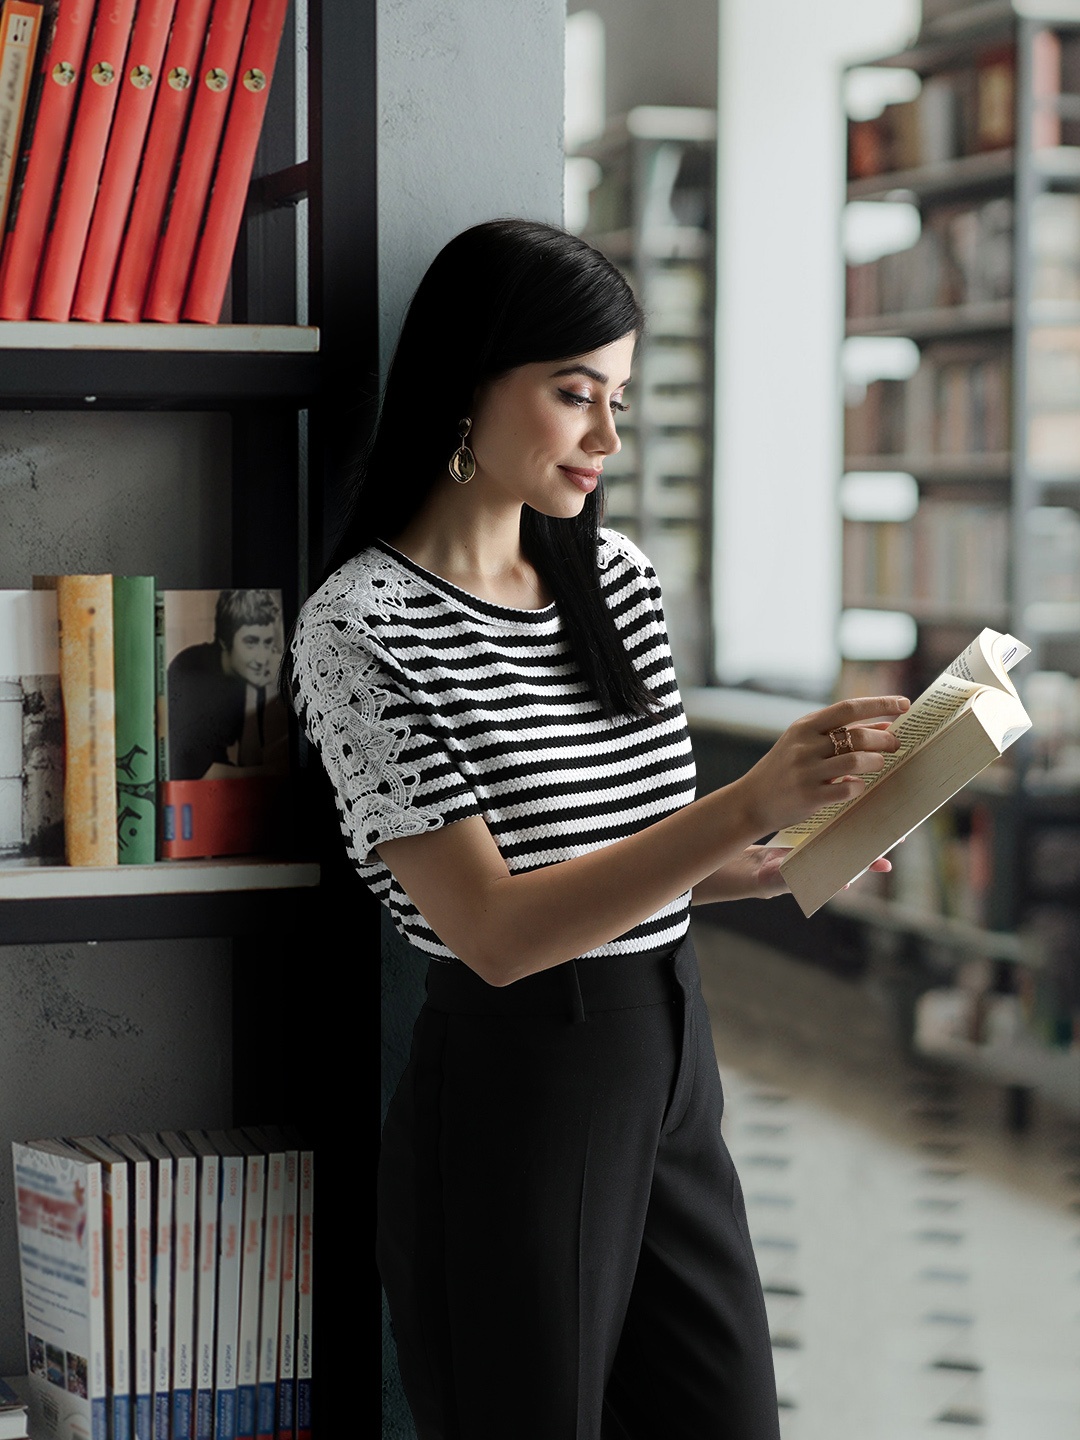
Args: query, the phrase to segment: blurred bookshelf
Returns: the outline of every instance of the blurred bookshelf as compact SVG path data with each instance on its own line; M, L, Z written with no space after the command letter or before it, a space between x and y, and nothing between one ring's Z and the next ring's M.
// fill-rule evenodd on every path
M851 66L844 78L847 124L845 380L841 693L918 693L984 625L1009 631L1033 648L1014 676L1034 728L988 773L899 846L892 875L867 877L833 906L873 931L877 946L922 956L927 974L966 1000L953 1008L953 1030L933 1020L915 1024L916 1046L1018 1088L1038 1089L1080 1113L1080 677L1080 4L960 4L926 0L920 34L908 50ZM910 97L862 111L850 103L871 70L903 72L913 81ZM1010 1013L1010 1035L988 1033L986 1016ZM895 346L880 374L873 371L874 344Z
M629 411L620 422L623 450L605 462L606 522L638 543L655 566L662 587L677 676L684 687L708 683L711 668L710 603L714 303L715 111L696 107L640 106L609 124L602 137L578 149L572 159L591 162L593 177L583 235L624 271L646 311L646 331L637 353Z

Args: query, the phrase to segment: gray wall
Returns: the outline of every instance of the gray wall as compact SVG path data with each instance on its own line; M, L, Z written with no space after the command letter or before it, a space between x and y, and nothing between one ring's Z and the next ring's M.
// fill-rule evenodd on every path
M562 220L564 0L531 0L528 5L500 0L378 0L378 162L381 352L384 372L408 298L436 251L457 232L484 219L513 215L558 222ZM420 1002L425 962L386 925L384 929L382 1016L384 1101L404 1065L413 1017ZM383 1346L383 1440L410 1440L414 1432L399 1388L392 1344L384 1321ZM468 320L468 296L462 296L462 318Z
M561 0L414 0L378 0L378 147L380 306L384 370L408 297L440 245L470 224L513 214L560 223L562 212L563 51L566 8ZM462 296L463 318L467 316L468 296Z
M231 1096L231 945L225 940L0 947L0 1322L0 1374L25 1370L10 1166L10 1141L62 1134L229 1123ZM34 573L89 572L150 573L165 587L215 587L228 582L230 438L229 419L221 415L1 411L0 416L0 588L27 588Z

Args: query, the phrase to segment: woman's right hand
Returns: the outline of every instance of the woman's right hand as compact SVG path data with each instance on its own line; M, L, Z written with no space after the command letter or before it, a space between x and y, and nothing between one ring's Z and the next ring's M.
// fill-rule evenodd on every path
M853 799L864 789L864 777L881 769L885 754L897 750L900 742L887 725L909 708L910 701L901 696L848 698L802 717L787 728L773 746L731 789L738 790L756 835L762 838L804 819L826 805ZM845 729L852 747L843 751ZM838 741L834 743L833 732L838 732Z

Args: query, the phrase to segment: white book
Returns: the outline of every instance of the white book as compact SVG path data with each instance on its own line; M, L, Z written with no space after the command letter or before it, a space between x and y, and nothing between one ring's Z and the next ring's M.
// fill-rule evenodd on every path
M214 1440L237 1440L237 1382L244 1201L245 1158L236 1142L228 1132L216 1129L206 1132L206 1137L219 1153L221 1166L216 1319L214 1393Z
M16 1221L27 1353L30 1422L35 1440L71 1440L75 1436L106 1440L108 1429L103 1186L100 1163L63 1141L47 1139L13 1144Z
M196 1154L198 1174L196 1249L196 1290L194 1376L194 1419L193 1440L213 1440L216 1310L220 1211L221 1157L202 1131L186 1130L182 1135Z
M110 1145L126 1158L129 1164L129 1187L131 1198L132 1234L130 1253L133 1320L132 1367L133 1423L135 1440L152 1440L153 1346L153 1296L152 1292L154 1231L151 1160L128 1135L118 1134L107 1137Z
M63 805L64 750L59 664L59 632L56 591L0 590L0 859L60 863L64 856Z
M299 1152L291 1147L285 1150L285 1191L282 1230L280 1318L279 1328L278 1401L278 1434L284 1436L293 1436L295 1423L297 1270L299 1205Z
M151 1191L153 1235L152 1258L153 1287L152 1292L152 1440L170 1440L171 1432L170 1414L172 1399L171 1377L172 1373L173 1244L174 1189L176 1159L158 1135L151 1132L140 1132L131 1138L148 1158L152 1167Z
M265 1218L267 1155L241 1131L230 1131L230 1137L245 1158L244 1200L239 1327L237 1354L237 1440L256 1440L256 1402L258 1375L260 1314L262 1286Z
M195 1153L178 1132L161 1132L161 1139L175 1156L173 1245L174 1249L173 1278L173 1341L171 1427L171 1440L192 1440L194 1429L196 1270L198 1209L198 1173Z
M110 1349L109 1358L110 1440L132 1440L132 1348L131 1259L132 1237L131 1192L128 1160L98 1135L72 1137L72 1144L101 1162L105 1218L106 1256L106 1300Z
M259 1129L246 1129L245 1133L266 1155L266 1195L264 1225L263 1263L256 1401L256 1435L261 1439L276 1436L282 1246L286 1183L286 1154L283 1144Z
M313 1214L314 1156L311 1150L301 1149L299 1157L299 1212L297 1278L297 1309L295 1433L298 1440L311 1440L313 1432L312 1404L313 1246Z

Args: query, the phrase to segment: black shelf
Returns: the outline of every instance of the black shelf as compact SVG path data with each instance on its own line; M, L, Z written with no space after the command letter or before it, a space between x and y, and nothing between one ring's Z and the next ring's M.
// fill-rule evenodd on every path
M319 392L321 365L319 353L264 353L104 350L0 349L0 409L77 409L214 410L278 400L303 405Z
M44 900L0 900L0 944L8 945L189 938L217 938L250 937L270 941L288 931L311 902L308 890L283 889L279 890L120 896L74 897Z

